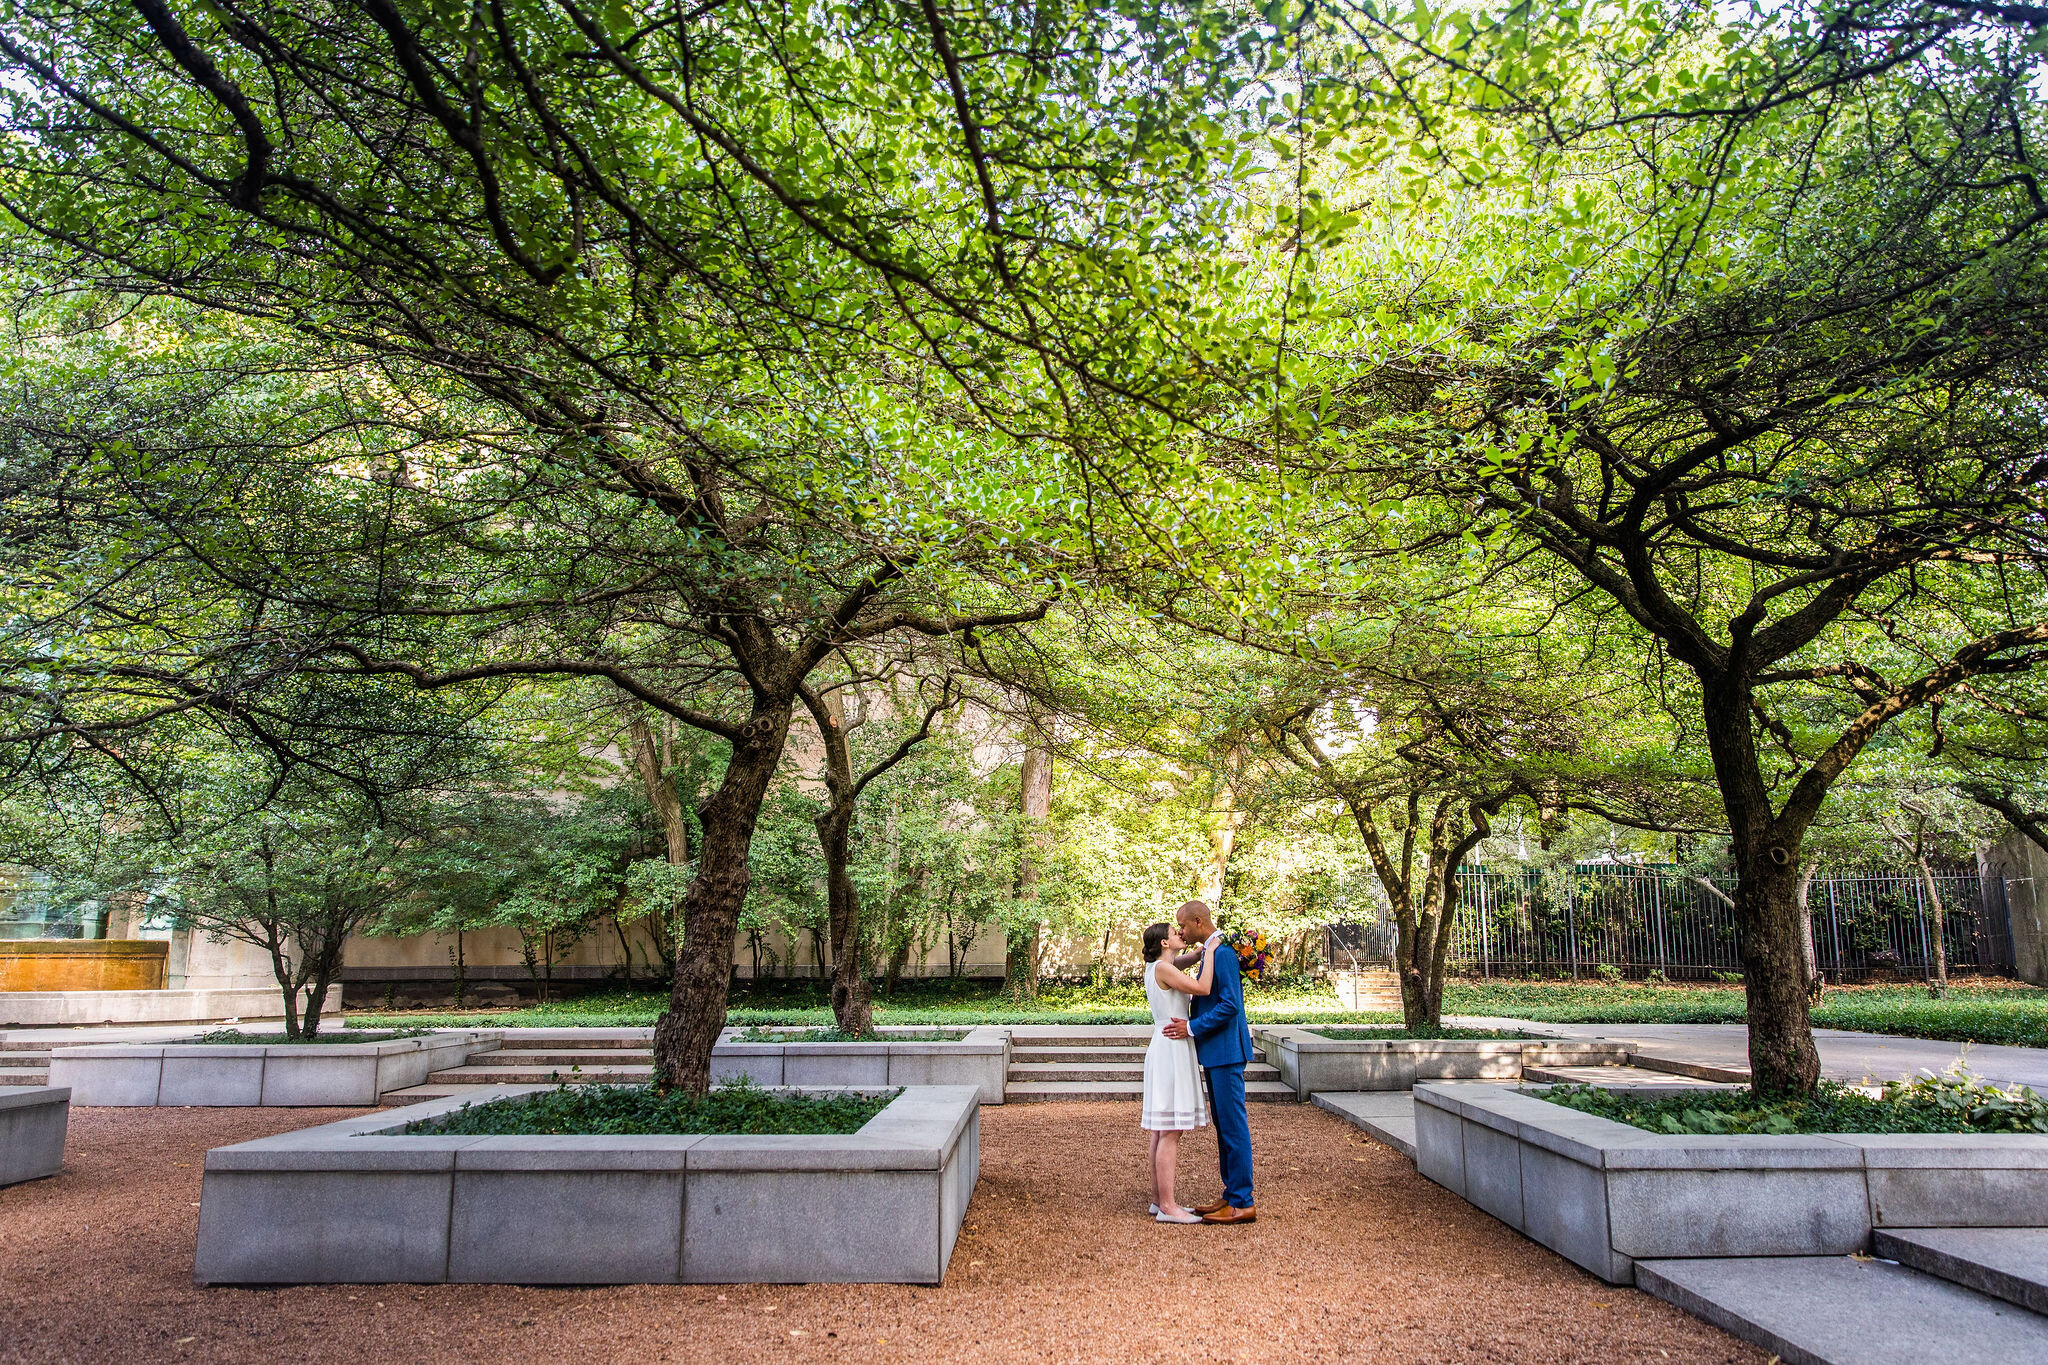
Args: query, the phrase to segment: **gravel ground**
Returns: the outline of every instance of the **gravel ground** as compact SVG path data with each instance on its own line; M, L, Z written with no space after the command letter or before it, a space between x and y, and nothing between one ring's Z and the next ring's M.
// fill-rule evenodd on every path
M1408 1162L1313 1107L1254 1106L1260 1223L1244 1228L1163 1226L1149 1220L1136 1105L1081 1103L984 1109L983 1175L944 1286L779 1286L532 1289L480 1286L330 1286L269 1290L195 1289L189 1278L205 1149L326 1121L354 1111L73 1109L65 1173L0 1192L0 1362L331 1361L353 1364L475 1361L611 1362L948 1361L1547 1362L1765 1362L1765 1355L1643 1294L1602 1284L1420 1178ZM1197 1202L1215 1189L1214 1142L1197 1134L1184 1154L1182 1197Z

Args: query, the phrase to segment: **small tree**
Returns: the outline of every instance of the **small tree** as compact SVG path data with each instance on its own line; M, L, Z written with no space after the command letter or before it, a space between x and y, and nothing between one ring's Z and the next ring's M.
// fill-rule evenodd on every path
M392 827L371 804L351 795L305 795L296 800L279 799L220 825L185 851L169 883L169 898L180 919L217 940L250 943L267 953L282 996L286 1035L293 1039L317 1037L325 1001L341 970L343 948L349 938L372 927L406 898L413 867L408 856L413 839Z

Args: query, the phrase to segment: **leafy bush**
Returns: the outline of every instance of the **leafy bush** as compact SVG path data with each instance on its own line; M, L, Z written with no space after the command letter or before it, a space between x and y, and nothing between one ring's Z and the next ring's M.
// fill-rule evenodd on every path
M1593 1086L1560 1086L1536 1093L1554 1103L1659 1133L1679 1135L1871 1133L2048 1133L2048 1102L2027 1087L2003 1088L1976 1080L1960 1064L1943 1074L1887 1084L1878 1098L1833 1082L1823 1082L1813 1098L1778 1101L1762 1101L1751 1090L1703 1091L1661 1097Z
M703 1096L674 1092L664 1095L651 1086L603 1085L563 1086L556 1090L468 1105L443 1116L411 1122L402 1131L407 1134L461 1135L852 1134L881 1112L897 1094L794 1094L765 1090L742 1082L720 1087Z

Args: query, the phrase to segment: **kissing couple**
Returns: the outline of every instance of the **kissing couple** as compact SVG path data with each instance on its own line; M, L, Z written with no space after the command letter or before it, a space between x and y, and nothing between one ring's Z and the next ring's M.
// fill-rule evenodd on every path
M1247 1224L1256 1221L1244 1072L1252 1054L1237 953L1226 946L1207 903L1192 899L1178 908L1174 924L1156 923L1143 935L1144 980L1154 1028L1145 1058L1141 1127L1149 1133L1153 1200L1150 1209L1159 1223ZM1193 1209L1183 1208L1174 1197L1180 1134L1206 1125L1214 1112L1223 1192L1219 1199Z

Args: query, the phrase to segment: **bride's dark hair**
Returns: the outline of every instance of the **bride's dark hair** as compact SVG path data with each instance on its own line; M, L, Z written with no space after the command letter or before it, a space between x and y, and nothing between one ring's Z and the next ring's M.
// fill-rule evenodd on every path
M1162 956L1165 940L1172 931L1172 926L1163 921L1146 927L1143 934L1143 960L1148 964L1156 961Z

